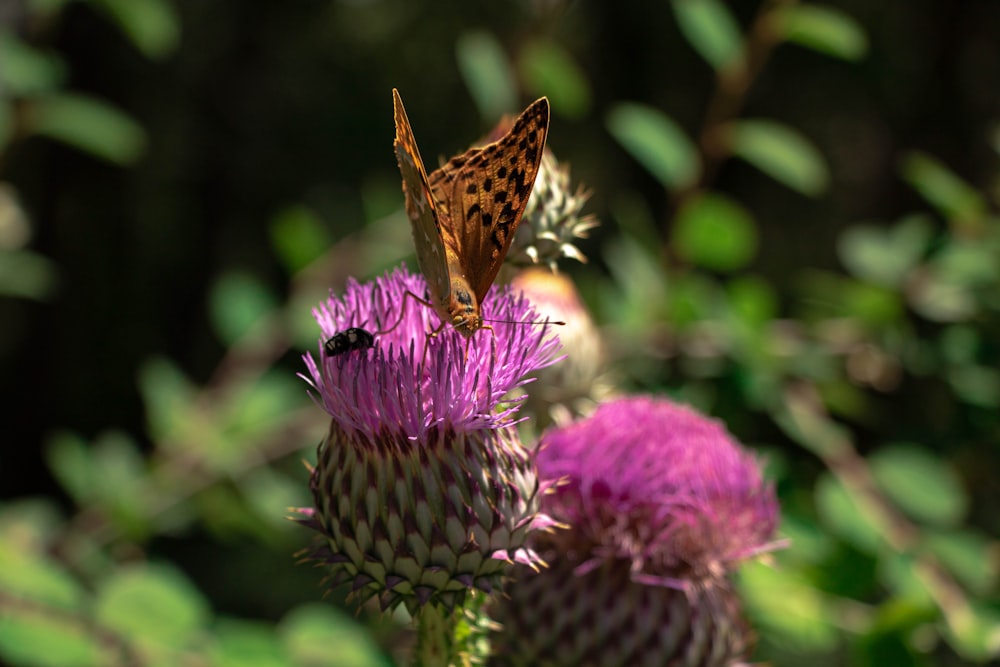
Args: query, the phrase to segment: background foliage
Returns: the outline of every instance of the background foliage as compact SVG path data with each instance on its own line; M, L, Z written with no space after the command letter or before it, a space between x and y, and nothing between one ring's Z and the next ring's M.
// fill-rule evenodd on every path
M778 664L943 665L990 661L1000 653L997 577L1000 492L1000 220L997 213L1000 92L1000 5L988 0L832 0L827 3L678 0L647 3L541 0L500 3L300 0L9 0L0 5L0 378L5 429L0 457L0 660L19 665L173 664L386 666L406 639L395 620L344 611L340 593L320 601L319 572L292 563L309 536L284 520L284 507L309 504L301 459L311 459L326 420L305 395L299 355L318 341L309 310L329 290L413 258L392 151L391 87L400 88L427 159L460 151L501 115L544 93L555 111L548 145L593 192L590 207L603 223L581 246L590 262L566 266L605 334L614 371L626 389L672 394L722 418L741 440L765 453L781 496L788 549L739 577L761 643L756 658Z

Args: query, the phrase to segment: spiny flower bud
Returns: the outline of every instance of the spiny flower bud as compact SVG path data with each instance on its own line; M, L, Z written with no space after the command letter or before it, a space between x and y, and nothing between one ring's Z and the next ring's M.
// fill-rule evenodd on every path
M494 643L496 665L690 665L695 666L736 665L747 657L753 642L728 576L739 562L776 546L772 540L779 515L773 489L762 481L758 462L735 442L718 423L664 399L637 397L604 403L591 417L544 435L537 458L541 475L567 480L543 499L543 511L571 528L533 537L530 543L551 566L537 574L524 570L508 588L509 599L495 601L494 618L504 626Z
M422 278L399 270L370 284L348 283L343 298L331 297L313 312L322 330L318 362L310 353L303 357L318 401L332 417L328 435L320 445L310 482L315 507L299 509L300 522L321 534L309 557L329 567L331 586L349 583L356 598L377 598L384 610L403 603L413 614L429 602L448 610L462 604L469 590L491 591L499 587L512 562L535 566L540 559L524 545L530 531L550 524L539 512L540 492L546 487L537 477L535 465L518 440L515 416L520 401L501 402L505 394L529 381L526 375L553 362L558 342L542 328L496 322L493 329L464 339L450 326L429 337L439 323L432 310L406 298L406 293L421 294L427 289ZM493 289L483 305L488 318L513 322L538 319L526 301L507 290ZM336 354L324 354L324 343L354 326L374 335L373 345L362 335L366 345L333 344Z
M589 230L600 224L593 214L581 215L582 210L590 196L590 192L578 185L575 191L571 190L569 167L558 162L552 152L545 149L538 174L524 214L524 218L516 233L507 261L514 265L545 264L555 271L557 261L563 257L569 257L585 263L587 257L574 245L578 239L587 237Z

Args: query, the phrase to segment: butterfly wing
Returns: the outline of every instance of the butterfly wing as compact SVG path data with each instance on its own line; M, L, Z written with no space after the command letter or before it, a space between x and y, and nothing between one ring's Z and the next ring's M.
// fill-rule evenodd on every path
M439 229L444 244L453 249L465 278L475 293L477 301L481 303L500 269L520 222L539 169L549 124L549 103L543 96L520 114L507 134L495 142L453 158L430 175L429 182L432 197L446 212Z
M442 235L442 221L432 195L424 165L418 150L408 118L397 90L393 88L394 113L396 133L394 147L402 177L406 213L410 220L419 267L427 282L431 296L435 304L447 301L450 285L447 256Z

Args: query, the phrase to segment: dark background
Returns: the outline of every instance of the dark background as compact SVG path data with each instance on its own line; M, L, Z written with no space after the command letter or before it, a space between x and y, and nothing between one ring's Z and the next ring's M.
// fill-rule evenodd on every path
M213 320L211 292L227 275L247 276L277 303L296 303L292 317L307 318L310 301L294 301L303 284L338 290L347 275L369 278L403 258L408 231L400 218L384 248L377 221L399 213L402 204L392 147L391 88L399 87L426 160L455 153L488 129L456 61L456 40L475 29L492 34L514 63L528 42L559 44L583 74L590 98L579 110L554 102L549 147L593 193L588 208L603 224L579 245L591 262L561 267L580 282L600 324L609 326L594 285L613 285L606 249L627 233L616 218L623 198L642 202L663 237L665 265L671 265L669 230L679 200L617 143L604 122L613 105L627 99L661 109L696 137L717 86L716 74L683 38L669 2L504 2L171 0L180 40L157 56L146 54L98 2L72 2L49 15L12 1L3 15L10 33L63 61L61 89L103 100L131 117L145 131L146 147L134 160L118 165L31 130L32 96L0 92L17 128L0 148L0 178L17 192L33 236L26 248L51 262L56 286L38 299L0 296L0 392L5 424L0 462L0 488L6 499L49 496L71 517L80 503L52 473L45 453L53 434L69 432L87 441L111 430L124 432L146 456L159 450L138 371L152 359L166 358L196 386L210 391L235 371L223 363L234 346ZM794 128L813 143L829 165L831 185L815 197L794 192L740 160L724 159L708 188L725 193L753 212L760 240L752 263L736 274L761 278L775 291L780 316L807 321L798 305L820 297L802 293L802 274L814 270L845 274L836 243L843 231L862 221L885 227L908 212L932 208L899 171L903 153L916 149L934 156L987 199L997 193L997 120L1000 116L1000 5L990 0L838 0L829 4L854 20L868 36L868 54L853 63L786 43L776 47L743 98L739 117L773 119ZM865 417L850 422L856 448L864 456L890 440L913 439L957 471L973 507L962 525L995 545L997 501L998 423L993 409L956 400L944 379L904 371L904 380L889 391L865 393ZM213 589L213 577L238 560L246 542L221 540L211 528L193 527L189 532L156 537L144 547L178 561L214 597L216 608L275 618L298 593L309 597L314 573L297 571L297 587L276 597ZM743 440L764 445L778 464L782 503L805 520L816 520L806 496L829 464L791 443L771 422L741 405L737 369L714 380L715 406ZM292 206L309 209L322 231L315 261L303 274L276 250L275 220ZM264 357L291 382L316 334L292 328ZM623 379L642 390L676 390L692 380L676 358L657 361L659 378ZM979 333L976 357L986 369L997 361L996 310L964 323ZM937 341L944 324L914 317L903 327L914 340ZM729 1L730 12L748 30L761 4ZM297 461L315 439L318 414L288 453ZM521 105L547 91L517 75ZM948 220L934 211L938 243L949 234ZM887 598L864 586L858 598L875 605ZM995 583L983 598L997 600Z

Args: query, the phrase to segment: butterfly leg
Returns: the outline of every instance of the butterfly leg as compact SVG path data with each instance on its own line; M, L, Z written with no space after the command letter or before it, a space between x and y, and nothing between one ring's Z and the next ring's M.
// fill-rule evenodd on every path
M418 296L412 292L407 290L404 295L402 307L398 318L394 324L387 329L373 332L376 335L383 335L391 332L397 328L402 321L405 315L408 299L412 299L425 306L433 308L433 304L429 301Z

